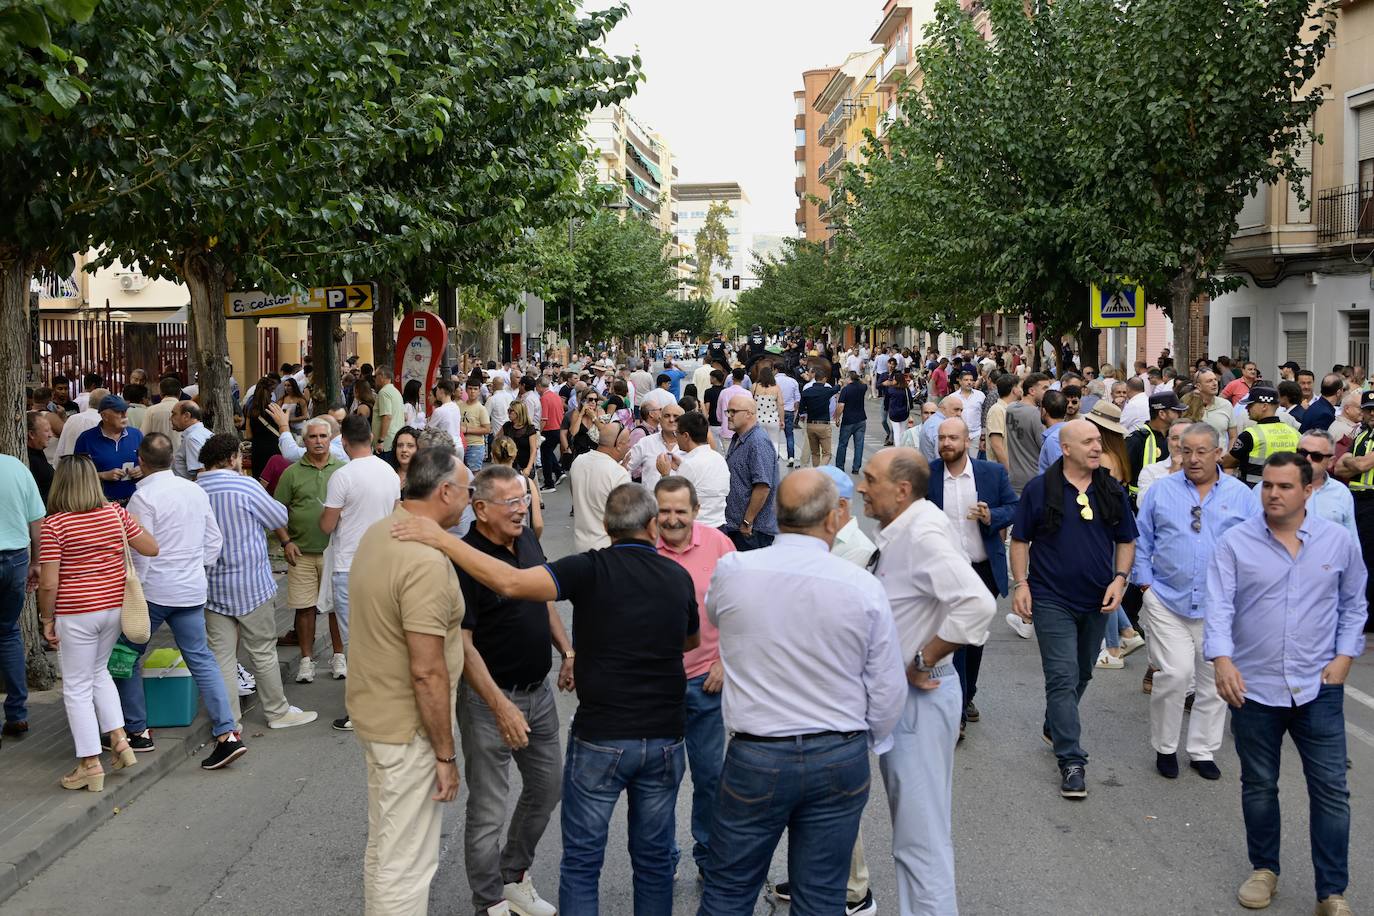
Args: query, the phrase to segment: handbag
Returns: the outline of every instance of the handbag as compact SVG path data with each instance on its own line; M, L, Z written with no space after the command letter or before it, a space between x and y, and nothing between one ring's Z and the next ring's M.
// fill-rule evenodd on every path
M116 509L116 516L119 526L123 545L125 564L125 577L120 622L122 632L126 640L137 645L146 644L151 636L149 609L141 584L134 569L126 529Z

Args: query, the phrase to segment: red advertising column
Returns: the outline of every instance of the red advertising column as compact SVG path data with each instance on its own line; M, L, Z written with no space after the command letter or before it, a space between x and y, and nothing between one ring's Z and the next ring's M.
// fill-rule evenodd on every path
M408 380L415 379L420 380L422 397L426 416L430 411L430 397L443 356L447 339L447 330L442 320L434 314L425 312L411 312L403 317L398 334L395 371L397 388L403 391Z

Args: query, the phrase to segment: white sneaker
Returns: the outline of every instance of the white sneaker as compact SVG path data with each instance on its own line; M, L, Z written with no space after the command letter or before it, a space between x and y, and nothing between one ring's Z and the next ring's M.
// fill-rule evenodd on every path
M1139 635L1129 637L1123 637L1121 648L1123 657L1141 648L1145 645L1145 639Z
M237 664L237 689L239 697L243 697L248 696L255 692L256 688L255 677L250 673L241 664Z
M331 676L335 679L345 679L347 676L347 667L346 656L341 653L334 653L331 659L330 666Z
M1095 667L1103 669L1121 669L1125 667L1125 661L1120 657L1113 656L1104 650L1100 654L1097 660Z
M485 912L490 916L511 916L511 910L508 903L505 900L488 908Z
M312 658L308 657L302 657L299 664L298 672L296 678L296 683L312 683L315 676L315 664Z
M1033 637L1035 632L1033 624L1025 621L1013 613L1008 613L1004 618L1012 630L1020 637L1024 639L1029 639Z
M537 892L527 871L520 882L504 884L503 895L511 911L519 916L556 916L557 908L542 899Z
M270 729L283 729L307 724L316 720L318 715L316 711L304 711L291 705L286 714L267 723Z

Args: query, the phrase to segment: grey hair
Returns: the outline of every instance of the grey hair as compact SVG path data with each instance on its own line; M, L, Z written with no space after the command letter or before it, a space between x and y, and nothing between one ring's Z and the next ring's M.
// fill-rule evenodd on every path
M803 531L821 524L829 513L839 506L839 494L834 482L827 477L822 477L806 496L795 504L781 500L777 501L776 509L778 527L792 530Z
M422 451L431 448L441 448L456 449L456 444L451 434L445 430L435 427L426 427L417 435L417 450Z
M301 432L307 433L310 428L314 426L324 426L328 431L331 439L337 432L333 418L326 415L321 415L310 418L306 421Z
M456 450L450 448L436 447L417 451L408 468L406 480L406 498L412 500L424 500L429 498L441 485L452 477L457 469L467 470L458 457Z
M1183 432L1182 436L1185 438L1192 436L1206 436L1210 442L1212 448L1220 448L1220 437L1218 431L1208 423L1199 421L1191 423Z
M657 502L649 491L640 484L626 483L615 487L607 497L603 522L606 532L613 540L626 538L644 531L652 520L656 518L658 510Z
M913 501L926 497L930 476L930 465L919 452L913 455L898 452L894 454L889 466L889 479L895 483L906 481L911 487Z
M185 400L180 402L177 406L183 414L190 416L193 420L200 421L204 418L200 406L192 400Z
M1301 434L1301 438L1312 437L1318 438L1330 445L1334 448L1335 444L1335 439L1327 430L1317 429L1311 429Z
M521 475L511 467L504 465L491 465L482 469L475 477L473 481L473 499L487 501L491 501L494 497L497 484L520 479Z

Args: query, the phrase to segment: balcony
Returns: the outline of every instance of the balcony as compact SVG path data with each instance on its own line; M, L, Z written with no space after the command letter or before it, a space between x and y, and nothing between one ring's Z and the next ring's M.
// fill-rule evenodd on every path
M825 162L820 165L818 169L818 178L824 183L839 165L845 161L846 149L842 146L837 146Z
M805 207L803 204L796 209L794 216L794 224L800 228L804 227L806 222L805 213Z
M31 291L38 292L40 299L51 300L81 300L81 294L79 281L77 275L61 276L44 271L39 271L33 278L31 282Z
M1374 241L1374 182L1365 182L1325 190L1318 194L1315 203L1315 220L1318 230L1318 242L1348 242L1364 240Z
M907 77L905 67L909 59L909 48L905 45L894 45L884 56L880 69L879 86L886 86L899 83Z
M802 176L798 176L794 182L794 192L799 197L805 193L806 179Z
M880 119L876 131L876 135L880 137L885 135L897 121L900 116L900 107L898 102L895 98L888 107Z
M857 105L854 99L846 99L838 103L818 132L818 142L823 146L829 146L836 140L839 133L853 118Z

